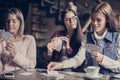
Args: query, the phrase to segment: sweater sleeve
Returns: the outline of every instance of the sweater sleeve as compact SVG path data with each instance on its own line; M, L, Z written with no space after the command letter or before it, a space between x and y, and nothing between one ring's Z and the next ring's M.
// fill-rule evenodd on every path
M26 52L26 56L20 54L18 50L17 53L13 60L14 64L15 62L17 66L18 64L20 67L27 68L35 68L36 64L36 45L34 37L30 36L29 35L28 41L28 45L25 47L27 47L26 50L27 48Z
M69 59L62 62L64 66L62 67L65 68L73 68L71 67L75 68L79 66L84 62L85 58L86 51L84 45L85 47L85 40L84 42L83 40L82 45L75 57ZM72 66L71 64L72 62Z
M120 36L119 34L118 41L118 45L117 49L118 51L117 56L117 60L114 60L104 55L103 61L99 63L101 64L101 65L110 70L114 72L120 72Z

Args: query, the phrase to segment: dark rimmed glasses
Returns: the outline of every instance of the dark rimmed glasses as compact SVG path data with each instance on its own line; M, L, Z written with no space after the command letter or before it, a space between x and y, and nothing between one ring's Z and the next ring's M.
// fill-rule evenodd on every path
M74 16L71 18L65 18L64 20L67 22L76 21L78 18L78 16Z

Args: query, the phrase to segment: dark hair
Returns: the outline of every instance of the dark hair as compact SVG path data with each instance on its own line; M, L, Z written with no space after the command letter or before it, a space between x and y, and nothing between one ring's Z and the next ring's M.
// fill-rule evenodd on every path
M62 13L61 18L61 22L67 32L66 27L64 21L64 20L66 13L71 12L73 12L75 16L77 16L76 12L71 9L65 9Z
M80 23L79 18L77 20L77 28L75 29L74 30L73 34L72 34L70 42L70 46L74 49L78 46L80 46L78 48L81 46L81 40L82 40L84 36L82 32ZM78 17L79 16L77 16L76 12L75 12L71 9L66 9L62 12L61 19L62 24L64 27L64 31L67 35L67 28L66 28L64 20L65 16L68 12L70 12L74 13L74 15ZM78 50L75 50L76 52L80 49L76 49ZM76 45L77 45L77 46L76 47Z

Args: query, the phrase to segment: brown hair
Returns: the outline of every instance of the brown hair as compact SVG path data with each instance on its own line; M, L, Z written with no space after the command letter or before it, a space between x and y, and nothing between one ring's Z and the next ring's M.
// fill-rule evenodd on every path
M115 15L109 3L105 2L102 2L94 6L92 10L91 9L91 14L95 12L101 13L105 16L107 21L108 21L106 25L109 30L112 31L117 31L116 28Z

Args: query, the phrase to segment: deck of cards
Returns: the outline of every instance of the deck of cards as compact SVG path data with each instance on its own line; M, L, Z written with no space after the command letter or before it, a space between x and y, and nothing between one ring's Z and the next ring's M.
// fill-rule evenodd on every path
M60 51L62 47L62 39L61 41L60 37L56 37L54 38L55 44L55 45L54 49L59 52L60 52Z
M100 46L93 44L87 43L85 47L87 52L91 53L94 52L100 52L101 54L102 51Z
M4 40L7 41L12 37L12 34L7 31L3 30L0 30L0 36L3 37Z

